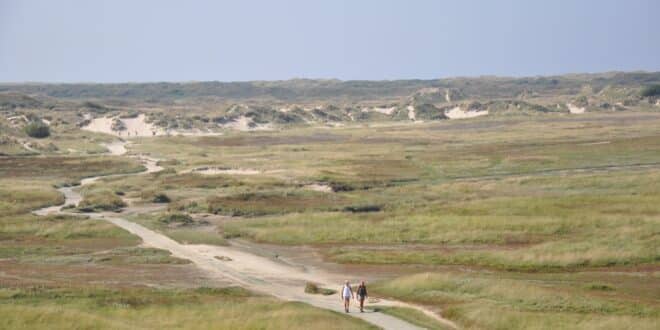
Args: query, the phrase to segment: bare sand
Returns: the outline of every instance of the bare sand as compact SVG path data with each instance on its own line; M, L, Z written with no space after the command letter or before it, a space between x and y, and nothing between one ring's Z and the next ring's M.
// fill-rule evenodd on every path
M470 110L466 111L462 110L462 108L458 106L457 106L447 111L446 110L445 115L450 119L462 119L473 118L481 116L488 115L490 111L486 110Z
M408 117L409 119L413 121L416 121L416 115L414 106L410 105L408 107L407 105Z
M578 107L570 103L565 104L568 108L570 113L573 114L582 114L586 112L586 108L584 107Z
M145 137L157 135L165 135L165 130L150 123L147 123L145 114L140 114L134 118L102 117L91 119L89 124L81 128L84 130L101 133L104 133L127 138L138 137ZM112 129L113 121L120 120L126 129L118 131Z
M241 131L267 130L272 130L272 124L257 124L250 118L245 116L241 116L234 120L225 124L219 124L219 127L227 129L231 129Z
M320 184L310 184L305 186L304 187L304 188L310 190L319 192L332 193L333 191L332 187L328 186L330 185Z
M387 115L391 115L396 109L396 107L391 107L387 108L383 107L374 107L370 108L364 108L360 110L363 112L375 112Z
M239 168L233 169L229 168L211 167L198 167L200 168L195 168L184 172L192 173L196 173L206 175L216 175L220 174L233 175L255 175L263 172L255 169Z

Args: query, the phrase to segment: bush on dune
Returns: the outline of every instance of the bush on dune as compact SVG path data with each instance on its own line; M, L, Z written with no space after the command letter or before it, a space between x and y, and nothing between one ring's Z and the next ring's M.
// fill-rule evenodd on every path
M50 131L49 126L41 122L32 122L27 125L26 125L24 129L26 134L31 137L36 138L44 138L50 136Z

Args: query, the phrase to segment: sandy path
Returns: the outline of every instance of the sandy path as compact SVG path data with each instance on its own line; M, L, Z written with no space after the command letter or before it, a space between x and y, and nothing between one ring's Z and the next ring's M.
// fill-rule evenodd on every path
M343 313L343 306L338 295L325 296L304 293L305 282L313 282L323 287L338 289L342 285L335 280L339 275L332 275L319 270L310 270L305 267L291 265L276 259L257 255L232 246L187 245L179 243L162 234L120 217L115 213L88 213L89 217L108 221L140 237L145 245L170 251L173 256L190 260L210 277L223 282L230 281L247 289L274 296L283 300L303 302L321 308ZM348 315L359 318L384 329L411 330L421 328L395 317L368 309L363 313L358 313L353 301L352 313ZM422 312L449 327L456 328L455 324L426 309L401 302L381 299L376 304L380 306L395 306L413 308ZM65 205L77 205L82 198L76 187L66 187L58 189L65 197ZM157 165L157 160L143 156L139 156L147 170L137 175L161 171L163 169ZM126 153L125 142L105 145L113 155L122 155ZM59 205L38 210L34 214L42 215L53 213L64 213ZM81 180L81 186L92 183L102 177L94 177ZM358 279L344 274L355 284ZM230 261L220 260L215 257L229 257ZM132 212L128 207L127 212Z

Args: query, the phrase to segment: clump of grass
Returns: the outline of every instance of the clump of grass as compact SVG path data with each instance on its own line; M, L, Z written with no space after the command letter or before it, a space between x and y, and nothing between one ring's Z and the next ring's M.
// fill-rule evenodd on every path
M382 210L382 206L380 205L359 205L357 206L348 206L343 209L344 211L348 212L357 213L374 212L378 212Z
M109 191L93 191L85 195L82 201L79 203L78 208L81 212L112 211L117 212L127 205L125 203L121 198L115 194Z
M194 221L190 215L182 213L167 213L159 217L158 221L164 224L171 225L176 225L183 226L190 225L194 223Z
M305 286L304 292L310 294L333 295L338 291L335 290L324 288L319 287L316 283L307 282Z
M169 196L168 196L164 193L158 193L156 194L155 194L152 200L155 203L169 203L171 200Z
M608 284L600 283L590 283L586 285L585 288L589 290L606 291L614 291L615 289L614 287Z

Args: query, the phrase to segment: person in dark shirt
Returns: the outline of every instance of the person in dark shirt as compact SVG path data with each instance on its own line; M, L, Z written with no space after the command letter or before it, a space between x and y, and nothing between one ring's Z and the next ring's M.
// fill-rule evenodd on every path
M357 289L357 293L356 297L359 303L360 311L361 312L365 311L364 310L363 308L365 299L368 297L367 289L364 281L362 281L360 285L359 285Z

